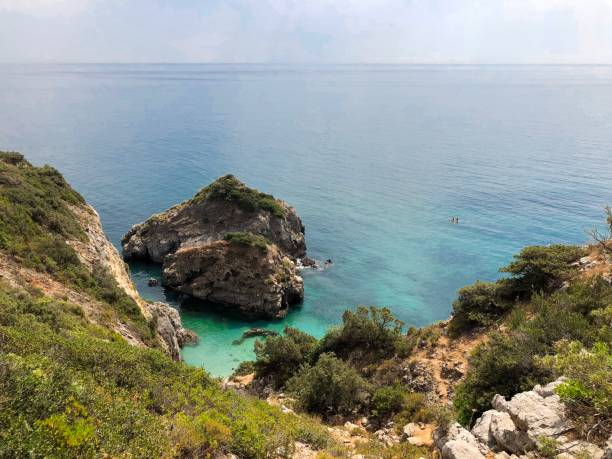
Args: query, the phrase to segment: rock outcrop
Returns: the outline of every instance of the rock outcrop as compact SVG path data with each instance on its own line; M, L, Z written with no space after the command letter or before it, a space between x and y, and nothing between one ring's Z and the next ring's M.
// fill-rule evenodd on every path
M186 245L202 245L223 239L227 233L239 232L260 235L278 246L283 253L295 260L305 257L306 249L303 224L293 208L284 202L249 188L230 174L218 179L195 195L192 199L153 216L143 223L134 226L122 239L123 254L126 259L138 259L162 263L166 256Z
M162 284L177 291L218 304L231 306L247 317L281 318L285 316L290 306L302 300L304 289L302 278L297 274L294 262L282 254L278 247L272 244L261 247L242 242L216 241L212 243L183 247L164 259Z
M151 218L133 227L122 239L124 258L147 260L163 264L162 282L164 286L193 297L231 308L250 318L279 318L285 316L290 306L303 300L303 282L297 266L306 253L303 225L295 211L284 202L250 188L229 174L220 178L199 192L191 199Z
M436 447L440 450L442 459L465 459L490 457L499 458L518 458L537 457L536 452L543 439L550 439L556 443L558 452L556 457L566 459L587 457L597 459L604 457L605 452L596 445L583 441L570 439L569 433L574 427L565 414L565 407L554 389L563 382L563 377L545 386L535 386L533 390L517 394L508 400L499 395L495 396L492 403L494 409L486 411L476 422L470 432L457 424L452 425L444 432L437 432L434 436Z

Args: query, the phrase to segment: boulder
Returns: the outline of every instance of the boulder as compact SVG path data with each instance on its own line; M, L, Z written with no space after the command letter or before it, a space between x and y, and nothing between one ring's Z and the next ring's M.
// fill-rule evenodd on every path
M452 440L444 444L443 448L441 450L442 459L485 459L485 456L480 452L478 448L471 444L458 439L459 440Z
M177 310L165 303L158 302L149 304L149 310L156 322L157 334L161 342L162 346L166 351L175 360L180 360L180 350L184 345L197 342L198 338L194 332L183 328L180 316Z
M523 454L534 449L537 445L530 438L527 433L519 430L514 423L508 413L494 411L490 417L490 433L493 438L497 448L509 452L517 454Z
M603 451L603 459L612 459L612 434L608 439Z
M543 397L540 393L546 394L551 393L549 386L545 388L538 388L540 394L534 390L517 394L508 402L502 395L496 395L492 401L492 405L496 410L508 413L517 427L521 430L527 432L535 443L540 436L555 437L571 429L572 425L565 415L565 408L558 395L554 394Z
M480 418L477 419L474 425L471 430L472 435L481 443L485 445L490 448L493 448L495 445L495 440L491 432L490 428L491 420L494 413L500 413L494 410L488 410L482 414Z
M423 424L409 423L403 427L402 432L402 440L412 445L420 447L425 446L431 446L432 442L430 434L431 430L427 429Z
M459 451L463 451L466 449L458 443L469 445L469 449L479 451L479 454L486 454L488 449L485 445L481 444L473 435L458 423L453 423L444 430L437 429L433 434L434 444L442 451L444 451L444 447L451 442L455 442L453 448Z
M387 428L383 428L374 432L374 437L380 442L389 448L395 444L399 443L400 439L395 432L391 429Z
M604 451L596 445L583 441L577 440L561 444L559 447L560 454L555 457L558 459L575 459L579 458L600 459L604 458Z
M287 257L272 243L263 247L242 242L216 241L211 243L194 245L183 247L165 258L162 273L162 282L164 286L200 299L231 308L250 318L281 318L286 315L290 306L302 301L304 293L303 279L298 275L294 262Z

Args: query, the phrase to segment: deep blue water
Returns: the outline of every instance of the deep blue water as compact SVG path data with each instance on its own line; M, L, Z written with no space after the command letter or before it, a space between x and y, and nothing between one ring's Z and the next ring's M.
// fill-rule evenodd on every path
M23 151L34 164L48 163L58 168L100 213L105 230L116 245L130 226L186 198L223 173L233 173L251 185L294 204L305 224L310 256L334 259L334 267L322 273L306 273L306 302L283 322L265 324L278 329L289 323L317 335L340 320L342 310L360 304L388 306L409 325L422 325L447 318L456 289L477 279L492 279L513 254L525 244L586 241L585 229L600 223L603 204L612 203L612 67L514 66L329 66L141 65L0 66L0 149ZM230 343L252 324L220 315L201 304L180 305L160 288L147 288L146 281L157 269L133 264L132 271L143 296L150 299L166 299L181 309L185 324L201 334L201 343L184 351L185 359L218 375L227 374L238 362L250 356L253 340L236 347ZM451 215L461 216L459 226L447 223Z

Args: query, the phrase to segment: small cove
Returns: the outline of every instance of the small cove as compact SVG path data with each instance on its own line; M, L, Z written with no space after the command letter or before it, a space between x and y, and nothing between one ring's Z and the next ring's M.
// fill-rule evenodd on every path
M295 206L305 225L309 255L317 259L334 259L334 266L323 272L305 272L305 303L280 322L246 322L194 301L185 304L159 286L148 287L148 277L159 277L159 267L132 263L130 268L141 294L147 299L166 301L180 309L183 322L201 336L200 344L183 350L185 361L224 377L242 360L252 358L253 338L236 347L231 343L252 326L282 330L286 324L319 336L341 320L342 311L360 304L386 306L408 325L420 326L448 317L456 289L477 279L494 279L515 252L526 244L580 243L586 240L585 230L600 222L602 205L612 202L612 135L612 66L308 66L170 65L8 65L0 67L0 148L21 151L35 164L51 163L99 211L105 231L119 249L121 236L134 224L187 198L222 174L233 173L249 185L276 196ZM456 214L461 218L458 225L447 221Z

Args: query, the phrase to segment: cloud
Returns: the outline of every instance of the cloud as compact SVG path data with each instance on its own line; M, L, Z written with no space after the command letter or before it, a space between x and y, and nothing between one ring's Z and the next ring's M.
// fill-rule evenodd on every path
M612 0L244 0L0 0L0 60L126 61L223 62L366 62L555 63L612 63Z
M0 12L17 13L38 16L55 15L74 15L86 10L94 2L91 0L0 0Z

